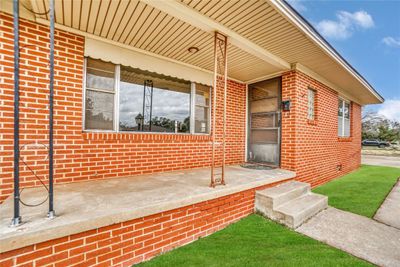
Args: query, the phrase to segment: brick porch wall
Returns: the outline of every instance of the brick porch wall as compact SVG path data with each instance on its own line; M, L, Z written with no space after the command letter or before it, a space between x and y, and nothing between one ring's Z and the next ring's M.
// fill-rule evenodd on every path
M55 30L55 103L54 114L55 183L63 183L94 179L101 179L209 166L211 157L211 139L209 135L172 134L92 133L82 133L82 114L84 47L84 37L62 31ZM20 82L20 145L28 145L21 150L21 156L45 182L48 175L48 164L45 160L47 151L43 144L48 144L48 71L49 49L49 28L21 18L20 27L21 63ZM0 115L0 148L2 152L0 160L0 203L13 192L13 36L13 24L11 15L0 12L0 50L1 54L0 63L1 80L0 97L1 110ZM246 89L245 85L230 80L228 84L227 111L227 164L236 164L244 162L245 139ZM21 187L40 186L33 174L20 162ZM222 124L222 106L217 106L217 126ZM217 141L221 138L221 126L217 130ZM218 90L217 99L221 100L222 90ZM221 153L217 151L217 158L220 159Z
M56 239L10 251L0 254L0 266L53 266L57 267L66 266L128 266L148 259L177 247L190 243L201 237L207 236L252 213L254 209L255 191L276 185L277 183L240 192L215 199L141 218L96 229Z
M282 77L282 100L291 100L291 110L286 112L282 112L282 157L281 164L282 168L295 171L296 173L296 180L307 182L314 186L321 184L338 177L358 168L361 161L361 106L353 102L351 105L351 136L348 138L338 138L338 93L321 83L303 73L296 71L291 71L286 73ZM307 111L308 87L316 91L316 101L315 120L310 122L307 118ZM338 169L340 165L341 170Z

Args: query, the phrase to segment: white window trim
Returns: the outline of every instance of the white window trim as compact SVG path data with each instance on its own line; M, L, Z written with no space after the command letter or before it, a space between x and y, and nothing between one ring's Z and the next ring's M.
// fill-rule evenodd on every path
M86 115L86 95L87 88L86 84L87 72L87 57L84 58L83 79L83 96L82 103L82 126L83 132L112 133L123 133L146 134L168 134L191 135L203 135L207 136L211 135L211 109L212 105L211 92L211 88L209 85L210 95L209 103L210 102L209 108L208 133L195 133L195 111L196 83L191 81L190 98L190 131L186 133L178 132L165 132L131 131L119 131L119 108L120 86L120 74L121 64L115 64L114 99L114 104L113 117L114 121L112 130L92 129L85 129Z
M351 136L351 118L352 114L351 109L351 101L342 97L338 97L340 98L338 99L343 101L343 107L342 105L343 113L341 119L342 117L342 133L337 135L341 138L347 138ZM344 109L346 102L349 106L349 135L345 135L345 114ZM338 117L339 119L339 114Z

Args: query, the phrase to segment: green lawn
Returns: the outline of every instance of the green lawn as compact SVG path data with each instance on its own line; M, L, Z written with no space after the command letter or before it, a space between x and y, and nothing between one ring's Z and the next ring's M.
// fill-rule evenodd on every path
M258 215L251 215L238 222L210 236L206 237L186 246L179 248L141 264L138 266L208 266L206 267L215 266L282 266L373 266L368 263L339 250L304 236L266 219Z
M339 250L297 233L258 215L251 215L238 222L214 234L183 247L179 248L141 264L138 266L208 266L276 266L373 266L368 263ZM400 168L395 168L376 166L363 166L358 170L312 190L315 192L329 196L329 204L337 208L369 217L372 217L394 185L400 175Z
M368 217L372 217L380 206L400 176L400 168L396 168L376 166L363 165L360 169L356 171L314 189L313 192L325 195L329 197L329 205L340 209Z

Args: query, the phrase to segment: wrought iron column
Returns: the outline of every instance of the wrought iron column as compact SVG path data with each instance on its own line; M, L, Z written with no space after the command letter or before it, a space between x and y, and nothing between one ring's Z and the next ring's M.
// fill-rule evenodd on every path
M50 0L50 48L49 71L49 104L49 205L48 218L54 218L55 216L53 201L54 194L53 193L53 182L54 184L53 177L54 172L53 151L53 109L54 87L54 41L55 21L54 14L55 16L54 7L54 0Z
M17 226L21 223L20 208L19 203L20 199L19 180L19 116L19 0L13 0L13 13L14 35L14 167L14 213L13 218L11 224L13 226Z
M213 92L213 99L212 106L213 110L212 119L212 152L211 175L211 181L210 186L213 187L217 185L225 185L225 164L226 142L226 106L227 84L227 36L224 35L218 32L215 32L214 39L214 69ZM223 82L224 86L223 95L223 112L222 147L222 160L221 173L219 178L215 171L216 165L215 167L216 134L217 104L217 88L219 83Z
M144 83L143 105L143 120L142 131L145 131L144 126L148 123L149 127L146 131L151 131L152 123L152 110L153 90L153 81L151 80L145 80Z

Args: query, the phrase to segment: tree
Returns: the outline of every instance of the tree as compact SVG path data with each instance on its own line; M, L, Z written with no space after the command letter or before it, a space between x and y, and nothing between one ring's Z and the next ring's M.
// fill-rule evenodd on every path
M364 114L362 120L362 139L378 139L384 141L393 142L400 141L400 123L396 121L388 119L382 115L380 115L375 112L369 112Z

